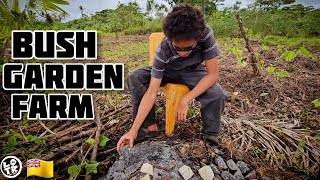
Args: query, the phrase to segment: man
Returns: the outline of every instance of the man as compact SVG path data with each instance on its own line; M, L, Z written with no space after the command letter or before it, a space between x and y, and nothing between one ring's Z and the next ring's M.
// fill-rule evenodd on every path
M157 134L158 130L155 120L155 109L154 104L157 98L157 93L160 87L168 83L176 83L185 84L191 91L182 97L176 113L176 120L185 122L188 108L188 103L193 99L199 100L201 104L201 115L203 122L204 139L215 145L219 143L217 136L218 136L221 127L220 122L221 114L224 108L224 102L227 96L218 83L218 66L217 57L220 53L213 35L212 29L204 23L203 16L199 10L187 4L183 4L174 7L164 20L163 27L165 37L161 42L157 49L152 67L144 67L133 72L128 78L128 84L131 94L133 110L133 116L134 122L129 132L122 136L117 145L118 153L124 145L129 144L132 146L138 135L139 139Z

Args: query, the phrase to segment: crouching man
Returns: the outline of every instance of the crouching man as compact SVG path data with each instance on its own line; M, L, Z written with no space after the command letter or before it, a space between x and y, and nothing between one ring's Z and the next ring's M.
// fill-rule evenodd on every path
M202 13L198 9L186 4L182 4L174 7L164 20L163 27L165 37L158 46L152 67L144 67L133 72L128 78L128 84L131 94L134 122L130 130L119 139L116 150L120 151L123 146L127 144L133 145L134 141L140 141L145 137L151 137L158 134L158 129L155 119L155 109L154 105L157 98L157 93L160 87L168 83L177 83L186 85L191 91L182 97L176 112L176 120L185 122L188 108L188 104L193 98L201 102L201 115L203 123L203 129L204 139L215 145L219 144L218 137L221 127L220 121L227 95L217 82L218 78L218 63L217 58L220 52L213 34L212 28L205 24Z

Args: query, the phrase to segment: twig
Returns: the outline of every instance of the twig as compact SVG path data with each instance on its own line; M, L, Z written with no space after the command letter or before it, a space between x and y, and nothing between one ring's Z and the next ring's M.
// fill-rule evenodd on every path
M106 154L107 154L117 149L116 148L116 147L109 149L105 151L99 152L99 155Z
M131 107L131 106L132 105L128 104L123 107L121 107L121 108L114 111L108 114L101 118L101 120L103 120L109 117L110 116L111 116L117 113L122 111L124 109Z
M48 132L57 137L58 137L58 135L50 130L40 119L39 122L44 129ZM38 137L42 136L41 137L43 136L42 134Z
M65 157L61 159L56 162L55 163L56 166L61 164L62 163L66 163L71 159L79 152L81 148L78 148L78 149L71 154L72 155L66 156Z
M55 129L54 128L54 132L58 133L60 130L65 129L65 127L66 127L73 123L75 121L69 121L67 122L63 121L64 123L60 126Z
M83 164L86 158L86 157L92 148L92 146L90 146L87 151L81 162L80 166L81 168ZM76 180L79 175L81 170L77 173L77 175L72 179Z
M64 143L69 141L78 139L83 137L88 136L94 132L95 132L95 129L90 129L86 131L83 131L74 136L72 135L64 136L57 140L58 143ZM50 140L49 145L52 145L56 143L56 141L51 141Z
M117 124L117 125L109 129L106 133L107 134L112 134L120 127L126 123L131 119L131 115L126 115L128 116L123 117L123 120Z
M40 158L40 159L47 160L51 159L57 155L56 151L60 153L66 151L73 151L78 145L79 144L82 142L82 139L78 139L80 140L77 140L63 146L56 148L52 150L47 154L42 155Z
M96 160L96 159L98 148L100 138L101 130L101 125L100 112L97 107L96 103L94 101L95 115L95 119L97 127L95 136L95 140L96 144L95 142L92 152L90 162L91 160L91 162ZM87 173L85 179L87 180L91 180L92 176L92 174Z
M150 163L151 165L158 169L160 169L164 170L168 172L171 170L167 168L166 168L154 163Z
M76 125L69 128L58 133L55 134L58 136L51 135L53 134L46 136L45 136L41 139L50 139L58 137L61 137L66 135L72 132L77 131L92 124L93 122L94 121L90 122L92 121L88 122L84 124L80 125Z
M28 142L28 140L25 135L21 128L20 123L19 124L19 129L22 135L26 142Z
M129 180L134 177L138 175L140 171L138 168L136 171L129 176L125 178L125 180Z

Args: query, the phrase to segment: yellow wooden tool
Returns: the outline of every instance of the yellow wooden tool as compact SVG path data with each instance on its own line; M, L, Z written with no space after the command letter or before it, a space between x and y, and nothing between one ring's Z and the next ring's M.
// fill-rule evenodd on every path
M187 86L182 84L169 83L163 87L164 92L165 90L166 102L166 123L165 132L167 136L171 136L173 132L176 118L176 112L177 106L178 106L182 96L186 94L190 91L188 87ZM152 66L156 49L164 37L164 33L160 32L156 32L158 33L153 33L150 35L149 42L149 65Z

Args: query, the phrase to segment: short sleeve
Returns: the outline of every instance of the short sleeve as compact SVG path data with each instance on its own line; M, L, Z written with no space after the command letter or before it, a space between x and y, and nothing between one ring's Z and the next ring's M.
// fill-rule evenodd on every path
M157 48L156 51L154 58L154 59L151 72L151 76L158 79L162 79L164 70L165 70L166 63L168 59L166 56L164 49L165 48L164 46L166 42L165 43L165 39L164 38Z
M204 57L204 60L209 60L217 56L221 53L220 49L218 48L216 40L214 36L213 31L211 27L207 25L205 30L204 33L204 39L203 37L201 41L202 41L203 45L202 49Z

